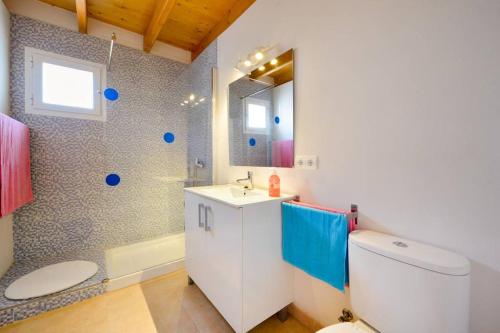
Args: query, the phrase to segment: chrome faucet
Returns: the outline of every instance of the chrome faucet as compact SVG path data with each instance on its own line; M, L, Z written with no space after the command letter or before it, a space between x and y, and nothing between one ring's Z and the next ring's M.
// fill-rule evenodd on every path
M245 187L243 188L251 190L254 188L253 183L253 173L250 171L248 171L247 176L248 174L247 178L238 179L235 181L239 184L241 184L241 182L247 181L248 183L248 184L243 186Z

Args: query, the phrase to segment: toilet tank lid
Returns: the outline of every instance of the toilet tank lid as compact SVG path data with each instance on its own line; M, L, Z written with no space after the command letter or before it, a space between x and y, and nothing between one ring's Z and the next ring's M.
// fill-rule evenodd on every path
M349 234L349 242L369 251L391 258L395 260L443 274L461 276L470 274L470 263L468 259L463 256L454 253L440 248L395 236L368 230L357 230Z

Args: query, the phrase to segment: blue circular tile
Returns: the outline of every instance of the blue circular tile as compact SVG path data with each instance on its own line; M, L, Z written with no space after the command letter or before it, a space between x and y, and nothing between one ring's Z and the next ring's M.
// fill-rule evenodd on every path
M104 90L104 95L107 100L114 101L118 99L119 97L119 95L118 91L113 88L108 88Z
M117 186L120 182L120 176L117 174L112 173L112 174L107 175L106 180L106 184L110 186Z
M278 124L280 123L280 117L279 116L275 116L274 121L277 125Z
M248 142L250 147L251 145L252 147L256 145L256 139L254 138L250 138Z
M169 143L173 143L175 140L175 136L174 134L170 132L166 132L163 137L165 142Z

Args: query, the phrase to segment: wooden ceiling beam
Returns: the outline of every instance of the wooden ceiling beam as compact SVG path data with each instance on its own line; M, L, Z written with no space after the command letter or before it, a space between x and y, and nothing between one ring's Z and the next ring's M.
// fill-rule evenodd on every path
M78 25L78 29L80 33L87 34L87 20L88 22L87 13L87 7L86 0L75 0L76 6L76 10Z
M195 60L203 51L207 47L221 34L235 21L256 1L254 0L236 0L232 8L226 13L221 21L219 21L201 41L196 47L192 49L192 60Z
M170 14L174 8L177 0L158 0L152 17L144 35L144 42L143 47L145 52L150 52L154 44L155 43L162 28L165 24Z

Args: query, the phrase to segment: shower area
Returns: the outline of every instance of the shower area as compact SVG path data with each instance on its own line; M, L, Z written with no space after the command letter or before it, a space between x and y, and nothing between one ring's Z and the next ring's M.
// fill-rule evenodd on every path
M183 187L208 185L212 183L212 108L214 68L216 64L216 44L211 45L191 64L181 63L120 45L118 34L107 75L106 86L117 92L117 98L106 101L107 121L96 121L25 114L25 48L29 47L106 65L109 58L110 42L13 14L11 20L11 91L12 117L29 126L31 137L31 169L34 201L14 213L14 264L0 280L0 326L18 320L162 274L182 267L184 255L184 216ZM25 300L12 300L4 296L5 289L18 278L39 268L68 260L85 260L98 264L97 273L82 283L58 293Z

